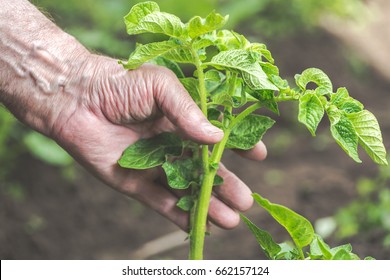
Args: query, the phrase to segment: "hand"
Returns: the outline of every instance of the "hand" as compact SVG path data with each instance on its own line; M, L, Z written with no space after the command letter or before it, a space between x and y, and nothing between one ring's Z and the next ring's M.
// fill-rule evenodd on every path
M52 136L82 164L94 174L110 186L119 191L144 203L172 221L184 230L188 229L188 214L181 210L176 205L178 198L172 190L167 186L160 168L145 170L132 170L119 167L117 161L126 147L142 138L148 138L165 131L173 131L185 138L204 144L218 143L223 138L223 132L209 123L200 110L171 71L165 68L153 65L145 65L136 70L127 71L114 60L106 57L90 55L78 75L89 78L75 87L70 94L77 97L67 105L54 125ZM233 228L239 224L239 216L236 210L244 211L250 208L253 202L250 189L232 173L222 166L219 173L224 179L224 185L215 188L215 194L210 201L209 217L212 222L223 228ZM259 160L266 157L266 148L260 142L252 151L242 152L246 157Z

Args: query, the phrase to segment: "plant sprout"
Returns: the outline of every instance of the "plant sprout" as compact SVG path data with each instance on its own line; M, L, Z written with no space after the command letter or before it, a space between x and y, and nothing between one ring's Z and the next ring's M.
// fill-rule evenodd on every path
M358 153L359 144L375 162L383 165L387 164L385 150L379 125L374 115L364 108L363 104L350 96L346 88L339 88L335 90L329 77L320 69L310 68L295 76L295 85L291 88L288 82L279 75L279 71L270 52L264 44L251 42L241 34L223 28L229 18L212 11L206 18L195 16L185 24L175 15L162 12L156 2L144 2L135 5L125 17L127 32L131 35L146 33L156 33L165 35L165 40L137 46L126 63L121 62L126 69L135 69L145 63L153 63L165 66L173 71L210 122L224 131L224 139L215 145L199 145L190 141L185 141L172 133L163 133L152 138L140 140L127 148L118 162L121 167L135 169L147 169L161 165L166 174L169 185L175 189L187 189L189 194L178 200L177 206L190 213L190 225L189 234L190 246L189 259L203 259L203 251L209 203L213 187L223 183L223 179L217 175L219 164L225 149L237 149L248 150L255 146L275 122L271 117L255 114L256 109L265 108L279 115L278 103L283 102L297 102L299 107L298 121L305 125L314 137L317 127L325 115L329 118L331 135L340 146L355 162L361 162ZM315 234L311 225L307 220L286 207L271 203L256 193L254 199L286 228L292 237L295 247L288 251L271 241L269 234L259 229L246 218L242 217L254 234L262 247L270 258L304 259L303 247L312 244L310 256L317 258L354 258L349 247L342 247L342 250L332 250ZM179 65L190 64L196 68L191 77L185 76ZM314 83L315 88L307 86Z

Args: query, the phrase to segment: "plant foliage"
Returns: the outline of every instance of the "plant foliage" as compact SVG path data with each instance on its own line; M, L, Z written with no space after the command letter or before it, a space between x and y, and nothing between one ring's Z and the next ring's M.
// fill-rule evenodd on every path
M224 139L212 147L190 143L183 144L181 140L173 134L165 133L150 139L143 139L127 148L119 161L121 167L143 169L162 165L171 187L177 189L185 189L191 186L191 195L179 200L179 207L190 211L193 218L190 234L191 247L190 258L202 258L201 250L203 246L204 232L199 229L204 228L207 216L209 197L212 191L219 162L225 148L251 149L275 122L269 117L253 114L255 110L264 107L278 114L278 102L297 102L299 109L298 119L314 137L317 127L325 115L329 118L331 135L340 146L355 162L361 162L357 151L360 144L375 163L387 165L386 152L382 142L381 132L375 116L364 108L362 104L351 97L345 88L334 89L329 77L320 69L310 68L295 76L295 86L291 88L286 80L279 76L279 71L270 52L264 44L251 42L242 35L223 28L229 17L212 12L204 18L197 16L184 23L175 15L162 12L156 2L145 2L135 5L125 17L127 32L131 35L151 33L164 35L161 41L140 45L131 53L127 62L121 62L126 69L132 70L147 62L157 63L169 68L175 73L198 105L213 124L224 130ZM259 196L255 196L256 201L287 229L298 249L298 256L302 256L301 250L315 239L313 230L309 222L285 207L271 203ZM192 77L185 77L178 64L192 64L196 69ZM276 247L268 238L261 247L270 248L269 257L278 255ZM256 236L269 236L261 231L257 231ZM338 253L337 257L342 258L348 250L344 249L343 253ZM308 88L308 84L315 84L315 88ZM188 158L187 154L192 154L194 158ZM184 158L178 159L181 154Z
M262 197L258 194L253 194L255 201L262 207L281 225L286 229L294 243L293 247L286 243L279 244L274 241L269 233L252 223L248 218L241 214L241 217L255 237L262 250L269 259L282 259L286 260L299 259L322 260L359 260L358 256L352 252L352 246L349 244L338 246L334 248L330 248L318 234L316 234L311 223L307 219L284 206L272 203ZM365 259L372 259L370 256ZM304 249L307 250L305 255Z

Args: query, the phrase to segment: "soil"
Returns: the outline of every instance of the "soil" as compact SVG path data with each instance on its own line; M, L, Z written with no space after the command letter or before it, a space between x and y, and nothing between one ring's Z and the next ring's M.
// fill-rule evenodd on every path
M6 192L5 182L0 182L0 259L130 259L133 252L149 241L178 230L175 226L151 210L107 187L78 166L74 166L76 178L68 180L62 170L39 161L26 154L19 158L12 180L22 186L24 196L16 200ZM312 221L332 215L341 207L346 205L356 197L356 183L361 176L375 176L378 168L361 152L362 164L357 164L345 155L339 146L330 140L326 121L322 124L316 138L311 137L309 132L295 120L296 107L286 107L281 116L270 115L277 120L277 124L263 139L269 149L268 158L263 162L255 162L241 158L228 151L224 156L224 163L256 192L276 203L286 205ZM308 67L318 67L328 73L335 87L346 86L354 97L360 100L376 115L381 126L386 148L390 147L389 84L368 67L359 73L354 72L345 57L347 50L336 40L324 33L319 33L308 36L299 36L268 42L268 46L274 56L283 76L291 76ZM226 231L213 227L206 243L205 259L265 259L264 255L243 223L237 229ZM355 253L362 257L370 255L378 259L390 259L390 249L382 246L383 232L374 231L345 240L327 240L333 246L348 242L352 244ZM255 223L270 231L279 243L288 238L283 229L258 207L254 207L246 213ZM150 257L154 259L186 259L188 252L187 243L178 240L183 245Z

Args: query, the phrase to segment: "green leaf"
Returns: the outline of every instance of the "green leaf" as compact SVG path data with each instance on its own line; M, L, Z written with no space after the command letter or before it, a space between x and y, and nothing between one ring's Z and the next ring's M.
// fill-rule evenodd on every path
M263 106L266 108L267 108L276 114L279 115L279 111L277 102L275 100L274 92L271 90L258 90L254 91L246 89L246 90L248 93L249 94L258 100L261 104Z
M296 248L292 246L288 243L287 242L284 242L279 244L280 248L281 246L281 250L277 255L275 259L278 260L300 260L301 258L299 252Z
M276 66L268 62L260 62L260 65L268 77L277 76L279 75L279 68Z
M186 78L179 79L185 88L189 93L194 101L198 103L200 102L199 83L197 79L190 77Z
M350 97L348 92L346 88L339 88L336 93L331 95L331 97L330 101L332 105L334 105L341 110L345 111L347 113L352 113L362 111L364 107L363 104L351 97Z
M310 252L309 254L311 259L328 260L329 260L333 257L330 247L323 240L319 235L315 234L313 240L310 244Z
M188 23L188 33L191 38L195 38L199 36L210 32L219 29L224 26L228 19L228 16L223 16L213 11L206 18L202 18L198 16L192 18Z
M185 30L185 26L177 16L168 13L160 12L159 6L154 2L145 2L143 3L136 4L124 18L127 30L127 33L131 35L143 33L159 33L167 35L173 37L180 38L184 34Z
M342 104L344 104L350 97L348 92L346 88L342 87L343 88L338 88L336 93L332 94L330 99L331 103L332 104L336 106L337 108L341 108Z
M345 249L341 249L339 250L333 255L332 260L352 260L352 258L349 252L348 253Z
M146 169L154 167L163 164L166 160L167 155L179 156L182 154L183 146L182 140L176 135L172 133L162 133L152 138L146 139L142 139L131 145L125 150L121 158L119 159L118 164L122 167L126 168L139 169Z
M222 113L221 111L215 108L208 108L208 113L207 115L209 120L212 121L216 121L218 120Z
M160 11L160 9L157 3L150 1L146 2L145 2L137 4L133 6L128 14L124 17L125 23L126 26L129 34L131 34L132 30L136 29L142 19L149 14Z
M270 118L265 116L255 115L248 115L232 129L227 142L226 147L231 149L234 148L245 150L248 150L252 148L260 141L262 137L268 129L272 127L275 121Z
M293 211L284 206L277 204L272 203L267 200L263 198L258 194L254 193L253 196L256 202L261 206L279 223L285 228L290 235L294 242L297 247L302 248L310 244L314 237L314 230L312 225L307 219Z
M339 109L334 105L329 105L331 106L327 106L326 111L331 124L333 123L334 124L338 123L340 119L343 114L343 111Z
M164 57L170 60L180 63L186 63L193 64L195 60L195 59L191 51L187 48L183 46L178 48L173 48L164 54Z
M299 109L298 120L306 126L309 130L314 137L317 128L324 115L324 108L318 96L314 93L305 93L299 100Z
M289 85L287 80L283 79L280 76L276 75L271 75L271 81L280 89L278 90L284 91L282 90L287 90L289 89Z
M278 254L281 250L281 248L278 244L274 242L271 235L268 232L261 229L254 224L245 216L241 214L240 215L241 219L243 220L250 230L255 237L257 241L261 248L269 259L275 259Z
M330 118L331 124L331 133L333 137L343 150L353 159L357 162L361 163L361 159L360 161L357 150L359 141L358 136L352 123L344 114L341 114L339 119L336 123Z
M233 50L223 51L218 54L212 58L211 62L205 63L214 67L218 69L222 69L240 73L242 76L245 82L251 89L256 90L264 89L275 90L279 90L269 79L266 74L261 67L259 63L256 59L255 53L239 49L237 50Z
M333 255L337 253L338 251L342 249L348 252L348 253L352 253L352 245L350 244L343 244L345 245L341 245L330 249L330 250L332 254Z
M297 74L295 77L296 83L302 90L306 90L307 85L311 82L315 83L317 86L322 88L321 92L324 94L331 94L333 91L333 87L331 82L329 78L322 70L315 68L311 68L304 70L301 75Z
M248 102L258 102L259 100L253 96L248 93L248 91L251 92L251 91L248 87L244 85L243 81L241 78L237 78L235 82L236 86L232 96L233 98L234 104L235 102L234 107L240 107L244 105ZM266 107L265 105L262 106Z
M135 69L143 64L148 61L165 54L175 49L181 48L182 47L172 40L168 40L170 41L155 42L144 45L138 45L134 52L131 53L127 63L123 64L126 69Z
M254 100L254 102L258 101L256 100L245 91L245 87L243 83L243 80L239 78L236 78L234 81L235 86L233 87L235 88L232 95L233 101L233 106L234 108L238 108L243 106L247 103L248 99L253 102ZM228 82L232 83L231 81Z
M203 50L208 47L214 45L214 40L213 42L212 38L208 38L207 35L203 35L203 36L196 39L194 41L192 44L192 48L196 50Z
M189 158L189 159L180 160L176 160L173 162L166 161L162 166L165 172L169 186L175 189L187 189L192 182L194 182L194 178L193 173L196 167L196 165L193 160Z
M360 144L371 158L376 163L383 165L387 165L388 163L386 157L386 150L383 144L382 136L380 128L376 118L372 113L366 110L360 111L360 112L348 114L347 116L357 134Z
M229 94L229 84L225 82L224 82L212 93L211 100L212 100L214 104L222 105L223 106L232 107L233 105L233 100L231 96Z
M181 197L177 203L176 206L183 210L187 212L191 210L194 205L194 200L193 196L189 195L187 195L182 197Z
M351 98L352 100L346 102L342 105L340 109L346 112L347 113L354 113L362 111L363 107L363 105L358 101Z
M219 71L212 69L214 70L210 70L205 73L205 86L208 93L212 93L215 90L222 84L225 79L225 75Z
M223 130L224 129L224 125L219 121L211 119L210 118L210 123L219 128Z
M220 51L224 51L236 49L246 49L250 46L250 42L242 35L230 30L221 30L216 33L216 35L215 44Z
M185 78L184 74L181 69L179 65L175 62L161 56L155 58L148 62L165 67L169 69L173 72L174 72L177 77L177 78L182 79L180 78Z
M221 176L217 175L214 177L213 187L214 186L218 186L223 185L224 181L224 180Z
M267 48L265 44L255 43L251 43L248 49L252 51L256 52L260 54L268 61L273 64L274 62L274 60L271 53Z

